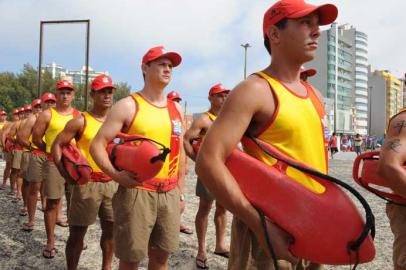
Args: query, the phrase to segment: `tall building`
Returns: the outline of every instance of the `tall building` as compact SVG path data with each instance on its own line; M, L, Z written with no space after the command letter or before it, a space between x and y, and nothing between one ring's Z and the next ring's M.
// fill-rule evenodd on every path
M389 120L392 116L399 112L399 111L403 106L403 82L397 78L387 70L370 70L368 76L368 84L370 96L369 101L370 106L369 109L369 121L370 135L381 136L385 133Z
M402 78L403 84L403 102L402 106L405 107L406 105L406 74L405 72L403 79Z
M309 82L313 85L328 99L332 100L333 104L333 112L327 111L327 115L332 115L333 121L329 126L338 133L353 133L367 134L368 102L367 74L368 60L368 50L367 35L359 31L351 25L346 24L338 26L335 22L330 29L321 32L316 56L314 60L306 64L306 67L314 68L318 71L317 75L309 78ZM334 115L336 105L337 115Z
M83 67L79 70L69 70L60 65L57 64L53 62L50 64L48 64L44 67L42 67L42 71L46 70L50 72L52 74L52 78L57 79L65 79L70 81L74 83L75 84L85 84L86 72L86 66L81 66ZM93 70L89 65L88 78L89 78L89 82L99 75L104 74L109 75L108 71L102 72Z

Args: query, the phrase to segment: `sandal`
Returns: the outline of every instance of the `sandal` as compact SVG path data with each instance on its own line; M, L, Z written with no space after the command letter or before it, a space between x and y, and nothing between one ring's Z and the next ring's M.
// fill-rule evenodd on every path
M65 221L57 221L56 224L57 225L61 227L67 227L70 225Z
M22 230L28 232L29 232L33 231L34 227L34 224L24 223L23 226Z
M196 267L199 269L209 269L208 263L207 262L207 258L200 258L196 257Z
M184 225L181 225L180 228L180 232L185 234L189 235L193 234L193 230L189 228Z
M54 258L57 252L56 248L49 249L45 248L42 253L42 256L47 259L50 259Z
M220 252L216 252L215 250L214 254L228 259L230 256L230 252L228 251Z
M27 216L28 214L28 213L27 209L21 208L19 212L19 215L22 216Z

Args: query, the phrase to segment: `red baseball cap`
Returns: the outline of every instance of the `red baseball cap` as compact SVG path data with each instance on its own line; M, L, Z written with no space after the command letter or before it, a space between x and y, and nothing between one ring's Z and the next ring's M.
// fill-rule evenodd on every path
M230 90L225 88L221 83L219 83L215 85L210 89L209 93L209 97L215 95L215 94L224 93L229 93L230 91Z
M338 10L336 6L332 4L325 4L317 6L304 2L304 0L280 0L273 5L265 12L263 20L263 32L264 38L268 30L271 25L275 25L280 21L286 18L291 19L295 19L304 17L316 11L318 12L319 16L319 25L325 25L333 23L337 17L338 13Z
M0 115L7 115L7 114L4 110L0 112Z
M167 98L174 101L174 100L179 99L177 100L182 100L182 99L179 93L175 91L172 91L167 94Z
M111 88L115 89L115 86L114 88L113 83L112 78L104 74L98 76L92 81L91 88L94 91L98 91L105 88Z
M41 100L39 99L34 99L32 103L32 107L34 107L40 105L41 105Z
M300 69L300 74L305 74L309 77L311 77L317 74L317 71L314 69L305 69L302 65Z
M47 92L43 94L41 98L41 102L45 102L49 100L56 101L56 98L54 94L52 93Z
M14 115L19 113L19 109L13 109L12 112L13 116Z
M32 111L32 106L31 105L28 105L24 106L24 111Z
M146 64L159 58L160 58L164 57L169 59L172 63L173 67L177 66L181 63L182 59L180 55L178 53L174 52L167 52L164 47L165 46L158 46L150 49L147 52L143 57L142 62L142 64Z
M73 85L70 81L64 80L59 81L56 85L56 90L67 89L75 90Z

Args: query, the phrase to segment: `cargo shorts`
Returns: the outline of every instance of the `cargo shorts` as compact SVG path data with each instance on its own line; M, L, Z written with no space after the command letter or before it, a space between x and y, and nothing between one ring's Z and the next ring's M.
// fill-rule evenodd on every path
M402 268L406 267L406 231L405 227L406 221L406 207L396 205L389 202L386 206L386 213L389 219L392 232L394 236L393 249L393 263L397 266Z
M47 158L45 154L32 154L30 160L28 167L27 174L27 181L30 182L42 182L44 179L44 166L47 160Z

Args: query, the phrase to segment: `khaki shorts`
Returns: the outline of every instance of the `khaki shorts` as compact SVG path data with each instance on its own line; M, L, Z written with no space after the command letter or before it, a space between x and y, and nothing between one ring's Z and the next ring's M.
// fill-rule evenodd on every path
M388 217L390 222L390 226L394 236L393 249L393 261L394 265L402 268L406 267L406 224L406 207L400 206L393 204L388 203L386 207L386 213Z
M199 179L197 179L196 188L196 196L198 196L198 197L206 200L210 202L214 201L214 197L207 189Z
M114 224L114 238L116 245L115 253L118 258L126 262L139 262L147 256L148 246L150 244L159 248L169 253L176 251L178 247L179 239L180 214L179 203L179 190L176 188L168 192L160 193L137 189L129 189L119 186L117 193L113 196Z
M4 159L7 163L12 162L12 156L13 158L12 153L8 152L4 152Z
M45 196L49 199L58 199L62 198L65 193L65 190L68 194L71 188L69 184L69 189L67 189L67 186L65 180L61 175L58 170L54 162L47 159L44 165L44 188Z
M12 168L15 169L19 170L21 167L22 153L24 153L20 150L13 150L12 153Z
M44 154L38 155L40 154L31 154L30 162L29 163L27 173L27 181L30 182L42 182L44 179L44 166L47 159L46 155Z
M100 220L114 222L113 215L112 199L118 187L117 183L113 181L107 182L90 182L84 185L76 185L72 186L72 192L70 208L68 218L70 226L88 226L94 223L98 214Z
M31 152L23 152L21 162L21 174L23 179L26 180L28 175L27 172L28 172L28 168L31 157Z
M259 243L254 234L242 221L234 217L232 223L231 235L230 256L228 264L228 270L274 270L273 260L266 256L265 252L260 248ZM302 259L295 265L283 260L278 260L277 264L280 270L322 270L323 266L319 264L313 263Z

